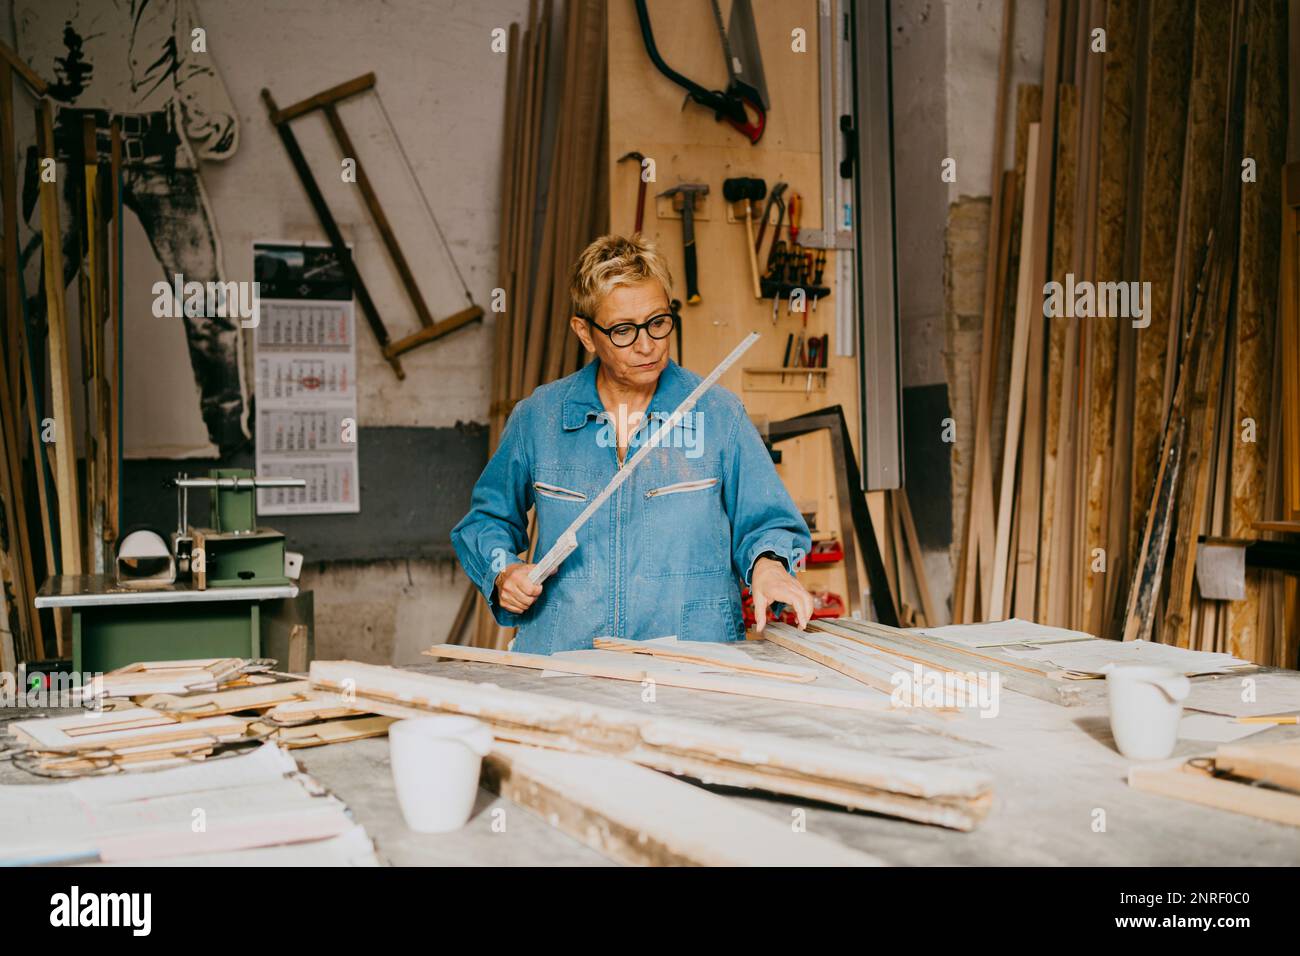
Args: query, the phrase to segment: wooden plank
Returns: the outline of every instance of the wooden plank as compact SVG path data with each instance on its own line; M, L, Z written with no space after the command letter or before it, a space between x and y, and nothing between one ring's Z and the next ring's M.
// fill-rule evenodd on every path
M15 650L25 660L45 659L40 617L32 605L36 590L25 502L21 450L22 445L21 386L22 315L19 293L17 231L18 211L13 118L13 70L8 64L0 66L0 151L4 152L0 166L0 193L3 199L3 224L4 304L7 348L0 352L0 363L7 363L0 371L0 460L0 494L4 499L4 515L9 532L6 536L14 588L13 598L21 631L16 635Z
M179 695L169 694L152 695L139 702L142 707L181 717L210 716L234 713L244 710L268 708L280 704L305 698L310 688L307 681L285 681L275 683L232 688L204 694Z
M379 716L331 720L296 726L280 727L256 721L249 726L250 733L265 733L272 740L289 750L321 746L386 735L395 718Z
M1300 742L1291 741L1284 743L1263 744L1259 743L1237 743L1220 745L1215 753L1215 769L1240 777L1245 777L1295 791L1300 791Z
M1064 590L1059 582L1069 576L1070 551L1058 511L1064 512L1064 503L1072 498L1072 469L1061 467L1061 462L1073 463L1072 415L1067 414L1074 388L1077 317L1051 319L1047 361L1046 429L1044 438L1040 573L1038 577L1037 618L1058 626L1064 622ZM1058 86L1058 122L1051 279L1063 284L1071 268L1078 155L1078 89L1070 82Z
M104 532L106 543L111 547L116 544L120 531L122 444L121 440L122 386L124 366L121 307L122 303L123 241L124 230L121 188L123 145L120 117L114 117L110 123L110 164L111 186L110 191L112 234L110 245L109 318L108 336L112 343L113 360L108 372L108 395L106 404L108 440L108 460L107 511Z
M738 786L811 799L964 830L972 829L987 813L993 800L988 776L960 768L876 756L859 750L659 716L460 680L347 661L313 662L311 666L311 682L316 690L331 691L352 706L391 716L410 716L432 711L468 714L490 723L498 740L623 757L641 765L726 786Z
M1034 228L1037 223L1039 124L1032 124L1029 133L1029 174L1026 181L1024 228L1021 238L1021 264L1017 296L1016 321L1012 347L1012 367L1008 395L1007 423L1001 470L1001 485L997 513L997 529L992 578L988 608L1002 608L1006 593L1006 579L1019 437L1023 408L1029 332L1033 313L1042 311L1036 308L1042 283L1034 284L1032 266L1025 269L1024 264L1032 262L1034 244L1039 240Z
M1016 616L1035 620L1040 540L1044 428L1044 390L1047 325L1041 308L1032 308L1028 316L1028 337L1026 345L1024 408L1021 418L1021 450L1018 459L1012 458L1012 467L1020 472L1015 506L1018 514L1014 553L1016 586L1014 593L1004 580L1005 598L1013 598ZM1035 306L1049 274L1049 253L1051 246L1053 175L1057 130L1058 85L1061 79L1062 9L1059 0L1049 0L1045 29L1043 78L1044 104L1040 124L1035 176L1026 180L1026 220L1031 223L1029 255L1021 257L1022 270L1028 268L1026 288L1032 292ZM995 562L994 593L998 593L999 569ZM1007 447L1011 446L1012 430L1009 417ZM1007 489L1007 475L1003 473L1003 489ZM992 609L1000 608L999 601L993 600Z
M892 683L858 666L843 655L837 654L808 640L806 635L780 622L769 622L763 633L763 639L767 641L838 672L886 694L892 694L896 687Z
M930 626L938 626L940 622L938 614L938 608L933 601L924 562L924 554L920 546L909 498L905 487L895 492L895 503L900 513L908 551L926 624Z
M1293 826L1300 826L1300 796L1280 791L1264 789L1241 783L1216 778L1204 770L1184 764L1173 767L1135 765L1129 769L1128 782L1131 787L1145 792Z
M937 670L967 673L997 672L1002 686L1007 689L1063 706L1071 706L1087 702L1086 681L1073 681L1060 679L1045 671L1027 666L990 652L978 651L948 642L880 625L848 619L834 621L815 621L810 624L810 629L827 633L888 653L917 661Z
M30 89L35 96L45 96L48 90L46 82L23 60L6 44L0 41L0 59L4 60L13 71L17 72Z
M991 482L989 478L989 421L994 381L996 342L1001 313L998 308L999 290L1005 278L1005 251L1012 218L1006 213L1004 197L1015 182L1004 175L1004 145L1006 124L1007 76L1009 59L1014 40L1014 0L1004 0L1003 5L993 139L993 159L990 182L992 193L987 247L981 352L976 384L974 452L966 513L964 517L962 545L954 590L953 606L958 620L966 620L973 616L976 560L979 543L971 538L983 534L983 524L973 521L975 501L987 499L991 507ZM978 472L981 493L974 492Z
M21 378L18 359L22 311L19 297L18 250L18 205L16 163L17 146L14 136L13 101L13 71L7 64L0 67L0 205L3 211L2 255L4 275L4 306L8 367L8 381L12 389L10 397L14 411L20 408ZM15 436L15 447L21 446L21 439Z
M690 645L695 642L677 642L683 646L651 644L647 642L597 637L594 641L595 649L651 656L663 659L704 665L731 670L746 674L803 683L809 683L817 678L816 672L808 668L767 664L756 660L740 661L705 653L693 652Z
M757 678L657 669L643 669L632 663L624 663L619 652L609 652L609 663L594 663L551 656L454 645L435 645L422 653L428 656L540 670L730 694L872 712L891 712L889 705L867 695L835 688L813 687Z
M610 859L629 865L686 866L880 866L876 859L810 832L798 832L788 823L672 777L613 757L575 753L497 742L484 765L487 786Z
M69 340L64 295L64 265L62 256L58 188L55 183L42 181L40 185L40 197L46 309L49 332L50 377L55 437L53 446L59 517L61 574L76 575L82 573L81 532L76 466L75 429L70 380ZM38 111L37 120L40 142L40 156L47 158L54 157L52 111L50 100L44 100Z

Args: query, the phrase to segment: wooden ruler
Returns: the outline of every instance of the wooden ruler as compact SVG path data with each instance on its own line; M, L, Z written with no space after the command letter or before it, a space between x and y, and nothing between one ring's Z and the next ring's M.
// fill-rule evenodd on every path
M540 583L552 574L577 547L577 532L629 477L634 470L695 405L702 396L760 337L759 333L752 332L727 355L707 377L703 379L649 438L646 442L616 474L605 487L580 513L529 573L529 581Z

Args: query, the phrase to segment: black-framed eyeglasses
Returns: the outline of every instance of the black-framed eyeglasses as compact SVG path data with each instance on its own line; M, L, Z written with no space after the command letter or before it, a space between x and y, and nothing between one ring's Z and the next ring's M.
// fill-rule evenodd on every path
M624 348L632 346L643 329L650 338L657 340L664 339L672 333L676 323L676 316L670 312L656 315L641 323L622 322L608 328L598 325L592 318L584 316L591 326L606 335L615 347Z

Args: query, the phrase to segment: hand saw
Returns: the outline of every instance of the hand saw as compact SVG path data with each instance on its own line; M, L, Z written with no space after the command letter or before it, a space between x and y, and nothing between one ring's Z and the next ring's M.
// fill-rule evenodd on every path
M762 138L769 104L750 0L733 0L729 24L724 30L718 0L710 0L730 80L726 91L709 90L673 69L664 61L656 46L645 0L634 0L644 43L651 61L667 78L686 89L690 99L714 111L716 119L726 121L755 144Z

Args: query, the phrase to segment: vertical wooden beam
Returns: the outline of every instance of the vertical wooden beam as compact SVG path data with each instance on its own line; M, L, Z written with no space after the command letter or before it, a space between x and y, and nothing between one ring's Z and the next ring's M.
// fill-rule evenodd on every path
M1052 319L1049 327L1046 430L1044 450L1041 543L1041 572L1039 576L1037 604L1039 620L1057 626L1065 625L1063 573L1069 555L1067 525L1063 519L1065 503L1073 499L1073 417L1071 413L1077 355L1077 317ZM1072 83L1059 86L1057 159L1055 181L1052 280L1063 283L1071 267L1078 154L1078 90Z
M122 255L123 234L121 188L122 152L121 120L115 117L110 123L111 163L111 253L109 287L109 323L108 336L112 343L112 363L108 368L108 398L107 405L108 427L108 457L107 514L104 531L105 540L110 543L116 540L120 532L120 517L122 444L121 428L122 406L122 385L124 369L123 336L121 313L123 260Z
M1023 423L1023 449L1019 461L1020 471L1016 557L1017 565L1014 609L1016 614L1032 620L1036 617L1037 580L1041 515L1042 452L1044 440L1044 392L1047 328L1042 306L1042 290L1049 276L1052 220L1053 177L1057 123L1058 85L1061 73L1062 43L1062 8L1059 0L1049 0L1044 42L1043 107L1036 164L1032 244L1020 263L1023 270L1028 265L1028 287L1036 305L1029 314Z
M997 333L1002 315L995 308L999 289L1005 281L1005 267L995 268L995 264L1003 261L1000 256L1004 236L1010 230L1010 220L1003 217L1003 157L1006 126L1007 77L1014 36L1014 0L1003 0L1003 6L993 139L992 190L987 248L982 337L975 407L975 442L966 513L964 517L962 548L954 591L953 607L958 621L970 620L973 615L977 559L980 543L988 538L986 526L974 517L977 510L983 515L992 512L991 452L989 430L995 371Z
M997 517L997 528L990 597L987 607L996 611L1005 604L1016 467L1022 419L1026 370L1032 314L1036 312L1041 320L1041 282L1037 282L1032 267L1025 268L1032 260L1034 244L1040 240L1036 233L1040 139L1040 124L1031 124L1028 149L1029 171L1026 181L1024 225L1021 246L1021 266L1018 286L1015 328L1012 345L1012 366L1008 394L1008 406Z
M21 390L22 317L19 293L17 230L18 218L16 156L13 117L13 68L7 61L0 64L0 169L0 197L3 201L3 246L6 347L0 358L0 455L0 491L3 495L7 532L7 545L15 587L13 596L22 633L17 636L16 649L26 660L44 659L43 638L39 615L32 604L36 589L23 492Z
M18 410L21 378L18 360L19 329L22 319L19 297L18 252L18 209L16 159L16 147L13 118L13 71L7 62L0 64L0 141L3 145L3 154L0 158L0 202L3 208L3 246L5 339L8 353L8 379L12 387L11 397L14 409Z
M64 295L64 271L57 185L42 179L40 189L44 273L51 370L52 409L55 426L55 472L58 497L62 573L66 575L80 574L82 569L80 517L79 513L74 422L71 394L67 322ZM52 104L47 98L36 112L40 157L45 160L54 158Z

